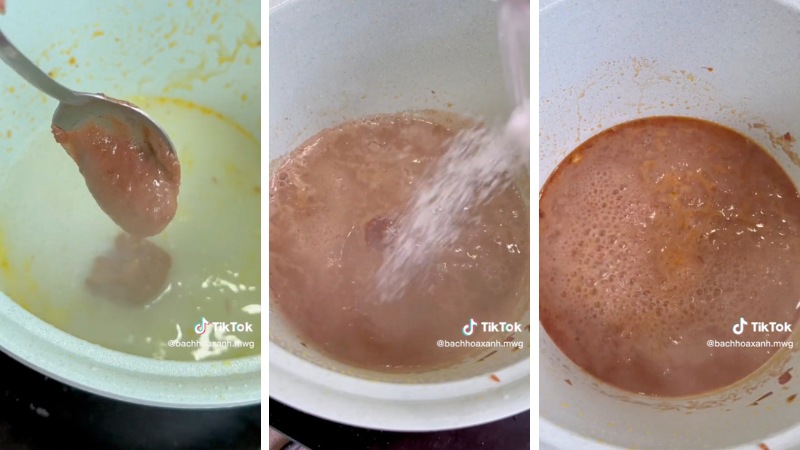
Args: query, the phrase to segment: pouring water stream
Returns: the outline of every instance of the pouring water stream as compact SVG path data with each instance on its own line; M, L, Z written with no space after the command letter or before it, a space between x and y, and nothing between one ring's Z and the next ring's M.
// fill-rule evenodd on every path
M527 0L504 0L499 3L498 15L500 48L507 87L515 107L505 124L499 127L479 125L460 132L427 179L421 183L409 206L408 213L398 221L395 240L377 273L377 301L393 301L399 298L409 283L417 282L426 275L423 271L429 258L437 251L453 245L463 224L479 219L471 216L471 211L505 189L514 182L512 177L529 166L530 136L529 96L526 80L525 63L529 42L530 6Z

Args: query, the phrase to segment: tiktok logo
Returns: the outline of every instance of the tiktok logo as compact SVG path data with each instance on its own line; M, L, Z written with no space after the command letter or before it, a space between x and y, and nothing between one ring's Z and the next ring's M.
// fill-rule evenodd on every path
M211 323L209 322L203 317L202 317L200 322L199 322L195 325L194 330L196 334L201 335L205 333L207 329L206 326Z
M745 325L751 325L752 333L791 333L793 324L788 322L761 322L757 321L751 322L747 322L744 318L740 317L739 323L732 326L732 329L735 334L739 335L743 333Z
M462 332L465 336L469 336L473 333L475 325L479 324L471 318L470 317L470 322L462 328Z
M733 332L738 335L742 334L744 330L744 326L748 324L748 322L742 317L740 317L740 320L738 324L734 324L732 328Z

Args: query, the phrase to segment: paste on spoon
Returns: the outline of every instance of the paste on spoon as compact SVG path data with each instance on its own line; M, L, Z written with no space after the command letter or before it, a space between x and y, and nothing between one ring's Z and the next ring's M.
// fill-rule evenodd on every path
M72 131L67 131L54 126L52 130L56 141L61 144L76 163L85 179L87 186L98 204L109 217L128 233L143 237L155 235L162 231L175 216L180 180L180 166L176 156L169 149L169 144L160 137L149 132L147 128L142 129L142 141L132 134L132 129L119 120L111 118L108 129L96 121L91 121Z

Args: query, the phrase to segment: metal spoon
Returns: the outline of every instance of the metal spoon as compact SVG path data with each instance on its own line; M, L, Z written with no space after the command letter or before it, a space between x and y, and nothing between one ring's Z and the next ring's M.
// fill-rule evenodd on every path
M23 78L44 93L56 99L60 102L52 118L52 125L66 131L72 131L83 123L92 120L100 120L106 122L112 119L116 119L130 127L133 136L151 136L156 139L161 138L166 142L171 153L177 157L174 146L164 131L142 110L130 103L108 97L102 94L95 94L72 91L51 78L26 57L8 40L0 30L0 58Z

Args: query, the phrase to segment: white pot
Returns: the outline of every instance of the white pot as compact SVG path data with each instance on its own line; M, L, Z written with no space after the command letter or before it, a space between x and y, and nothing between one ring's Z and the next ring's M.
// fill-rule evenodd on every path
M318 131L344 121L371 114L431 108L494 117L507 117L511 110L504 84L497 41L496 4L482 0L413 0L400 2L300 0L271 3L270 17L270 160L275 160ZM506 417L530 408L528 338L524 350L493 357L480 364L472 360L453 368L416 376L389 376L348 368L298 344L298 339L280 316L280 310L270 308L270 396L306 412L342 423L391 430L433 430L466 426ZM502 382L491 381L490 375L495 374Z
M6 16L0 16L0 29L28 56L46 71L55 71L57 79L72 89L103 93L123 99L133 96L176 97L209 107L233 119L255 136L259 136L260 96L260 48L243 45L234 62L220 61L219 46L210 44L209 35L215 35L226 48L233 49L245 30L260 30L260 3L256 0L235 3L187 2L104 1L8 0ZM0 349L33 368L65 383L106 396L138 403L175 407L198 408L252 404L260 401L260 356L222 362L189 362L161 361L113 351L77 338L34 316L0 291ZM57 102L44 96L4 65L0 63L0 129L4 130L0 144L0 179L5 178L22 152L52 151L64 153L54 142L54 148L31 148L33 136L46 137ZM24 202L25 192L2 192L2 196L15 196ZM59 219L53 218L53 238L59 236ZM43 188L59 190L42 179ZM252 61L248 67L242 64L244 56Z
M800 137L800 1L740 0L721 1L705 0L564 0L542 2L540 9L540 187L561 160L579 144L603 129L638 117L661 115L684 115L706 119L731 127L760 143L782 166L796 183L800 186L800 166L778 144L785 133ZM663 400L634 396L598 382L580 370L559 351L540 326L540 433L543 448L586 449L617 447L636 448L730 448L753 449L763 442L771 449L800 449L800 415L797 402L788 405L786 397L799 392L800 340L795 332L795 352L783 350L756 375L719 393L689 399ZM779 375L793 366L794 379L783 386L778 381ZM774 393L754 406L747 406L768 392ZM751 128L756 122L768 125L766 129Z

